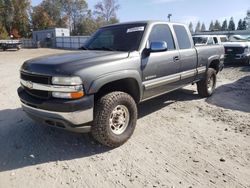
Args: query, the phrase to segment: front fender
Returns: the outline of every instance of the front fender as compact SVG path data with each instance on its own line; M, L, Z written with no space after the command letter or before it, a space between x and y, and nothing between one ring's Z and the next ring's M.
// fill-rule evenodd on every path
M88 93L91 94L97 93L101 88L102 87L107 84L112 82L117 81L124 79L134 79L137 83L139 88L140 94L140 99L142 96L143 90L141 77L139 72L135 70L122 70L124 71L120 71L112 72L108 74L103 75L99 77L91 83L91 84L88 90Z

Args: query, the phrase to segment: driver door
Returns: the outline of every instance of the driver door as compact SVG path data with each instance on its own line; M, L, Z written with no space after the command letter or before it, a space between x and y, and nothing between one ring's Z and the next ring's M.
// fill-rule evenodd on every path
M176 48L172 34L171 30L167 24L156 24L152 29L148 41L149 46L153 42L165 41L168 47L167 51L161 52L152 52L147 56L142 58L142 73L144 89L144 94L143 99L146 99L158 95L162 94L168 91L172 90L177 87L177 82L180 81L180 76L179 71L180 69L179 52Z

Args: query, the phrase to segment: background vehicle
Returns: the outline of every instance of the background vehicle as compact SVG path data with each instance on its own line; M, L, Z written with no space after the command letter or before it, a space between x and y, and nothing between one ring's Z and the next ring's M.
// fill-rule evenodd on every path
M103 144L112 147L120 146L130 138L135 128L137 119L137 104L163 94L180 88L189 84L197 83L198 93L203 97L210 97L216 88L216 74L223 69L224 48L220 45L194 47L191 34L185 25L158 21L147 21L145 22L134 22L107 26L100 29L96 32L84 47L84 51L73 53L43 57L27 61L21 67L21 85L18 92L24 111L32 118L47 125L78 132L87 132L91 131L94 138Z
M21 44L20 40L0 40L0 49L4 49L2 50L4 51L8 49L12 49L14 48L18 50L21 49Z
M196 35L192 37L194 38L193 39L195 46L206 45L222 44L228 41L228 39L226 35Z
M250 65L250 42L229 42L224 44L225 50L225 63L237 63Z

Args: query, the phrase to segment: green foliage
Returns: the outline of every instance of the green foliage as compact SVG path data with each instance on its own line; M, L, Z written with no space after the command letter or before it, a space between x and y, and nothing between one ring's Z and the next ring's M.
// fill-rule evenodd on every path
M227 31L228 27L228 26L226 18L223 22L221 29L223 31Z
M244 28L250 30L250 8L247 12L247 15L244 20L245 21L244 25L245 23Z
M201 25L200 20L197 24L195 31L196 33L201 31Z
M100 23L101 21L102 25L104 25L111 24L119 22L118 18L117 20L116 12L119 10L120 6L117 1L118 0L103 0L99 2L95 5L94 16L95 14Z
M191 22L190 21L189 28L190 32L193 33L194 33L193 27L193 23Z
M244 20L242 23L242 30L247 30L247 23L245 19Z
M233 17L232 16L229 22L228 30L230 31L234 31L235 29L235 25Z
M42 5L40 5L35 7L34 6L33 11L31 15L32 17L32 21L33 29L36 30L41 30L46 29L50 27L52 27L56 25L53 19L52 20L48 13Z
M119 22L116 16L116 13L119 7L119 5L116 0L104 0L100 2L95 6L94 15L92 15L92 11L88 9L87 5L86 0L44 0L41 4L35 7L33 7L33 11L31 15L32 19L32 25L35 30L46 29L50 27L66 27L70 28L71 34L74 35L90 35L100 27L107 24L111 24Z
M238 30L244 30L243 27L243 22L241 18L238 23L237 31Z
M85 0L61 0L62 3L63 13L68 16L68 20L70 27L71 31L73 32L77 32L77 28L76 28L79 23L84 17L87 11L88 6Z
M30 1L28 0L0 0L0 24L2 28L2 32L5 31L6 33L14 35L14 37L18 38L21 37L26 37L29 32L30 28L29 13L30 5Z
M214 30L220 31L221 29L221 25L219 21L217 19L214 25Z
M8 33L3 25L0 24L0 39L7 39L8 37Z
M212 20L209 27L209 31L213 31L214 29L214 24Z
M202 23L201 30L202 32L206 31L206 27L204 23Z

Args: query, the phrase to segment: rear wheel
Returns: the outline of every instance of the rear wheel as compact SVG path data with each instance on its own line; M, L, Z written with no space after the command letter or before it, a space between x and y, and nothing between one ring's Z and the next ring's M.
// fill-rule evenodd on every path
M216 87L217 77L216 70L212 69L214 68L209 68L206 73L206 74L205 78L197 83L197 87L198 93L201 97L208 97L212 95Z
M137 117L137 108L136 104L134 100L131 96L126 93L122 92L112 92L100 98L97 102L95 108L95 117L94 122L92 128L92 134L95 139L104 145L111 147L117 147L123 144L130 138L134 131L136 125Z

